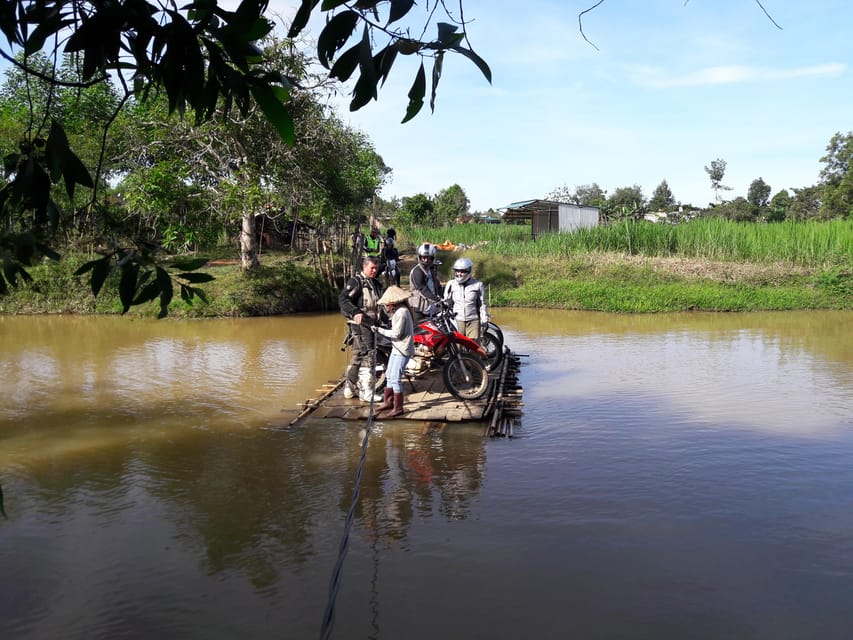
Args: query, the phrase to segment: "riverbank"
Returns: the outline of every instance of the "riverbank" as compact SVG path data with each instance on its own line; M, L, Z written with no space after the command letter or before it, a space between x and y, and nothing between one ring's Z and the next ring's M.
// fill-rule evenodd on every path
M505 257L483 247L439 252L443 279L447 278L454 260L464 254L475 262L475 275L485 283L492 307L529 307L631 313L677 312L698 310L723 312L816 309L853 310L853 269L842 266L808 267L784 263L759 263L726 261L697 258L626 255L616 252L579 252L570 256L534 258L523 256ZM254 273L244 274L236 264L213 263L202 269L216 278L203 286L208 302L195 299L190 304L176 297L170 308L170 317L242 317L336 310L337 290L329 286L323 277L297 257L285 254L262 255L262 267ZM116 283L107 282L97 299L93 296L86 278L72 275L86 259L68 255L59 263L47 262L30 270L34 280L0 298L0 314L116 314L121 312ZM131 308L129 316L155 317L160 309L156 302ZM404 247L400 271L406 276L414 264L414 245Z

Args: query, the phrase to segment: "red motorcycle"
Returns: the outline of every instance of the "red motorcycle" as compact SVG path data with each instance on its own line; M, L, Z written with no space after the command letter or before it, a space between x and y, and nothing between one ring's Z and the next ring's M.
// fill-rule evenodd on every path
M416 327L414 335L415 355L408 360L404 373L409 376L418 376L440 367L447 390L460 400L472 400L480 398L487 392L490 382L486 365L487 353L479 343L457 331L452 321L454 315L447 302L440 301L438 314Z
M410 378L417 377L440 368L445 385L449 392L460 400L473 400L481 398L488 390L490 381L488 371L488 354L480 344L457 331L452 321L454 315L448 303L442 301L437 315L416 327L414 337L415 354L408 361L403 375ZM381 336L377 336L375 374L373 378L373 388L380 394L386 383L386 369L391 350L391 343ZM341 349L346 349L351 339L349 334Z

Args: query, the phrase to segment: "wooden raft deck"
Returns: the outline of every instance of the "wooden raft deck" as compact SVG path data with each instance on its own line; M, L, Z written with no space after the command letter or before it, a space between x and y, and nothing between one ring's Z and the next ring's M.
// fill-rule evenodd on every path
M490 373L490 389L481 399L464 401L456 398L446 390L440 371L430 372L424 376L404 379L405 413L393 420L415 420L441 423L473 421L486 423L484 435L495 436L512 436L513 427L520 422L522 402L522 389L517 382L521 358L506 348L505 356L497 370ZM343 378L337 381L332 381L317 389L312 397L298 405L299 413L289 424L295 425L307 417L352 420L367 420L370 414L370 405L355 399L345 399L343 395Z

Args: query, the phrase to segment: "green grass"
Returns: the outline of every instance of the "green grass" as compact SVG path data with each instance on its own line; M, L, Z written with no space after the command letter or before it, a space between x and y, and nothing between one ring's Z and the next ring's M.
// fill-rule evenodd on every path
M462 246L461 250L439 253L445 280L455 259L464 254L475 262L475 275L487 285L492 305L592 310L639 313L694 310L735 311L814 309L853 309L853 221L765 224L745 224L716 219L704 219L677 226L630 222L568 234L547 234L532 242L529 227L513 225L458 225L445 229L398 228L398 235L404 255L422 241L442 243L445 239ZM245 275L237 265L203 268L216 279L203 285L209 303L196 299L190 306L176 296L169 313L174 317L215 317L272 315L302 311L337 310L336 292L316 270L285 255L264 254L261 269ZM58 263L46 262L30 270L35 280L0 298L0 313L120 313L115 274L95 300L85 279L71 275L89 257L69 255ZM131 315L157 316L157 301L131 310Z
M267 254L260 269L244 274L238 265L214 266L203 268L197 271L214 275L215 279L199 287L205 291L208 302L195 298L190 306L176 295L170 307L170 317L242 317L286 314L302 311L336 309L337 290L332 290L316 271L286 257ZM122 308L118 295L118 273L111 273L97 298L93 296L86 277L73 276L74 271L90 258L79 255L68 255L58 262L47 261L30 269L33 283L23 283L6 296L0 296L0 313L31 314L120 314ZM160 303L156 301L131 308L127 315L149 317L157 317Z
M479 251L508 257L523 256L534 258L548 257L567 258L578 253L618 253L659 257L703 258L711 260L765 263L780 262L809 267L853 266L853 220L790 222L770 224L741 223L718 218L700 218L680 225L656 224L640 221L626 221L568 233L541 234L535 241L530 238L530 226L476 224L460 225L438 230L416 228L398 228L398 234L415 245L423 241L442 242L446 239L454 243L474 247Z

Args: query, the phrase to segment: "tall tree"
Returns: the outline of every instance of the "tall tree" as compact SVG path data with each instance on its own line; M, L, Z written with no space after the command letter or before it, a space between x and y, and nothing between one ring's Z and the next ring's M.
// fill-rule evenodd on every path
M556 202L568 203L572 203L572 193L568 186L565 184L554 189L545 196L545 199Z
M606 202L606 214L612 218L619 218L640 217L646 211L646 200L641 187L635 184L631 186L619 187L608 198Z
M420 193L413 196L402 198L401 204L396 216L395 220L398 224L417 225L424 225L428 226L434 224L434 206L433 201L430 196L424 193Z
M750 184L747 194L747 200L752 208L752 215L754 219L760 219L766 217L769 213L769 197L771 192L771 188L760 176Z
M710 162L710 167L706 166L703 168L709 177L711 183L711 187L715 194L715 202L722 202L720 195L720 191L724 191L731 190L731 188L722 184L724 178L727 162L722 159L717 159Z
M675 203L675 199L665 178L655 189L648 203L648 208L652 211L666 211L673 207Z
M596 206L601 207L607 202L607 192L600 187L595 181L594 183L576 186L571 202L583 206Z
M455 184L445 189L439 191L433 199L434 219L436 224L446 225L451 224L468 215L470 203L467 196L461 186Z
M822 203L819 214L823 218L853 218L853 131L843 135L838 131L831 139L826 149L826 155L820 159L825 166L821 169L820 176L822 191Z
M821 186L815 185L801 188L793 188L794 195L787 212L787 218L794 220L804 220L818 217L822 207L822 196L823 190Z
M792 202L792 197L786 189L783 189L776 194L770 199L769 208L768 221L778 222L785 219Z

